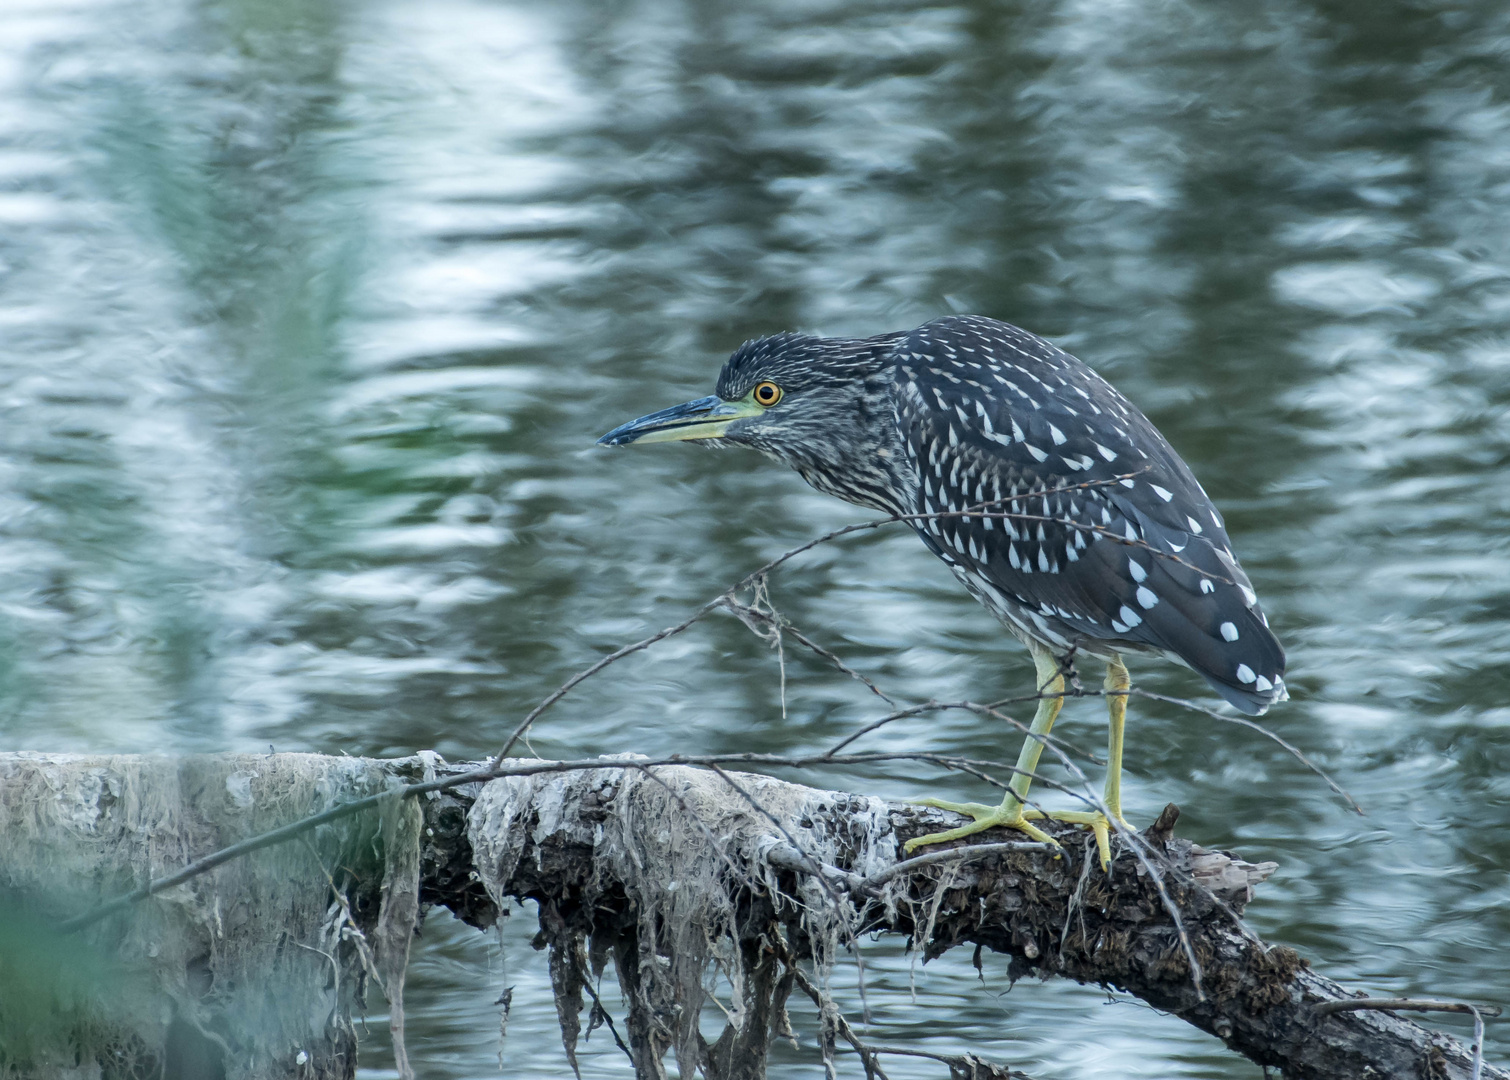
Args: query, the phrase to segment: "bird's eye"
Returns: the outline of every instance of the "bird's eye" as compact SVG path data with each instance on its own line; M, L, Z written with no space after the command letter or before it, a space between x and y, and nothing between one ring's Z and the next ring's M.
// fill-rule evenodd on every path
M754 401L764 407L771 407L778 403L783 395L782 389L774 383L768 381L759 383L754 389L753 393Z

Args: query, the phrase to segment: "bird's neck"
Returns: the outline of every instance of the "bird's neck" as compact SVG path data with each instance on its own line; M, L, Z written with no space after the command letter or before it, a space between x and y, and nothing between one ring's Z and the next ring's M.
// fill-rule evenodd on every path
M893 380L889 370L863 380L850 407L831 420L824 431L802 441L800 451L781 455L813 488L853 503L891 514L912 512L915 482L903 467L904 448L893 418Z

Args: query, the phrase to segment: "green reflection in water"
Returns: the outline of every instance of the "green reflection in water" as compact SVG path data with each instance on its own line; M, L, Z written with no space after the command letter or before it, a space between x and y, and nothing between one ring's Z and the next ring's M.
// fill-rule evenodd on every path
M79 1060L92 1060L97 1053L108 1063L127 1070L136 1065L139 1048L130 1041L137 1030L156 1027L159 1019L151 1014L157 1001L152 989L76 935L61 935L52 930L54 923L11 895L0 893L0 1070L7 1075L29 1075L60 1069L73 1069Z

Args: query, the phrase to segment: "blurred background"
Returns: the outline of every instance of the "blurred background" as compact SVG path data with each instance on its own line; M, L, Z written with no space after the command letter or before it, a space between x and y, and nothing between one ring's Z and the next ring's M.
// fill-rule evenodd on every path
M1042 332L1096 367L1148 413L1206 484L1289 652L1292 700L1266 718L1359 798L1368 816L1352 815L1313 774L1259 735L1169 706L1134 700L1123 798L1135 824L1178 802L1185 836L1281 864L1250 911L1253 927L1363 990L1507 1001L1510 924L1510 472L1510 12L1501 5L1410 2L819 3L214 0L19 0L0 19L0 736L5 748L153 753L264 749L485 757L542 695L605 651L674 621L772 554L863 515L756 455L675 446L599 451L595 437L638 413L709 392L722 357L747 337L787 329L862 336L971 310ZM534 753L814 751L878 713L862 687L789 650L786 715L773 653L726 616L586 683L534 729ZM1061 983L1008 985L998 956L977 976L964 953L919 966L882 941L867 965L874 1040L985 1054L1042 1078L1260 1076L1205 1035L1117 994ZM1028 658L910 534L892 528L815 551L772 582L782 612L887 687L914 699L1002 698L1031 688ZM566 1069L531 911L490 935L432 916L410 978L410 1053L426 1077L552 1075ZM956 713L887 728L861 745L1013 757L1020 737ZM884 795L986 795L970 781L901 766L803 775L803 781ZM797 1013L801 1047L778 1046L773 1076L820 1076L811 1014ZM1146 659L1132 669L1142 687L1211 700L1191 674ZM1090 700L1066 708L1065 737L1099 746L1105 713ZM628 1062L601 1034L580 1050L590 1077L629 1076ZM392 1074L381 1023L373 1023L362 1074ZM935 1077L940 1066L897 1058L892 1077ZM501 1045L494 999L508 985L515 1005ZM1510 1057L1510 1023L1490 1027L1490 1054Z

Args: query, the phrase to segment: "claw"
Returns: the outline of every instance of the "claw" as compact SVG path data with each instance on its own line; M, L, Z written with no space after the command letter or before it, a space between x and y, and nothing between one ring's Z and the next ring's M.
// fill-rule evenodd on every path
M1107 817L1098 812L1053 811L1047 813L1036 810L1028 810L1023 813L1026 818L1049 819L1063 821L1067 823L1087 826L1091 828L1096 840L1101 867L1104 872L1109 871L1110 861L1110 849L1109 845L1110 823ZM1118 814L1116 820L1119 830L1136 831Z
M1025 809L1011 801L995 806L973 803L957 803L931 798L915 800L917 804L950 811L972 818L974 822L953 829L912 839L904 845L904 853L909 855L921 847L961 839L998 826L1018 830L1034 840L1061 846L1054 838L1031 824L1030 820L1053 820L1090 827L1095 836L1101 869L1108 872L1111 860L1109 841L1111 826L1107 817L1098 812L1054 811L1045 812L1037 809ZM1115 819L1120 831L1134 832L1134 828L1118 815Z
M1115 655L1109 662L1105 684L1109 710L1108 769L1104 799L1111 818L1098 812L1023 810L1027 792L1042 749L1062 703L1064 688L1064 662L1045 648L1029 642L1037 672L1040 700L1027 740L1021 750L1007 794L999 807L973 803L953 803L929 798L918 801L923 805L952 811L974 819L972 824L910 840L903 850L909 855L918 847L958 840L997 826L1018 830L1035 840L1060 846L1052 837L1028 823L1030 819L1051 819L1090 827L1094 834L1102 870L1109 871L1111 859L1109 836L1113 820L1119 831L1136 832L1121 815L1120 783L1126 703L1131 684L1125 667Z

